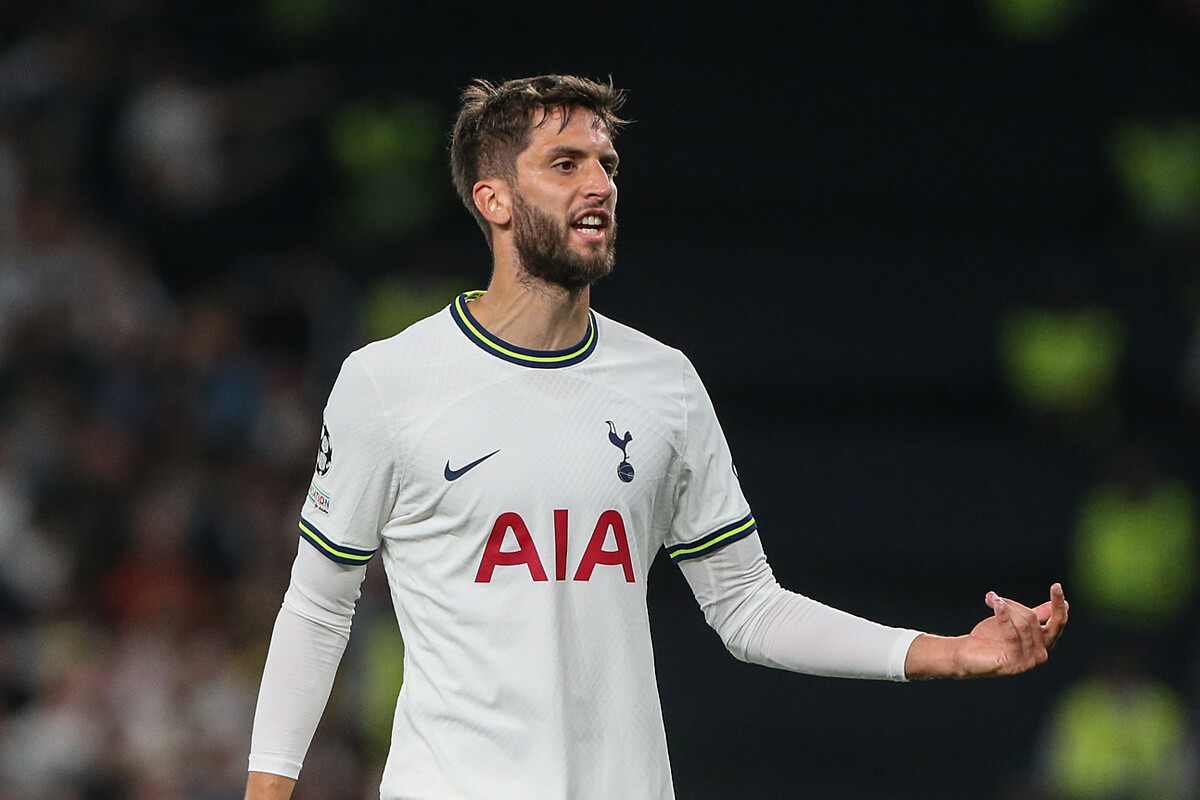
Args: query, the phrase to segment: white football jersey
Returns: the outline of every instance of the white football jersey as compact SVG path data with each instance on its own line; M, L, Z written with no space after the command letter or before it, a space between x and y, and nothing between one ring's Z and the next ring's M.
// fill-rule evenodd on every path
M367 346L348 357L328 400L316 473L301 515L301 536L329 558L342 563L361 564L381 554L405 647L404 673L381 796L409 800L600 800L673 797L646 607L646 581L652 560L661 547L675 560L699 556L750 534L756 528L710 401L692 365L680 352L592 311L585 339L563 351L533 351L510 345L483 330L468 311L473 292L396 336Z

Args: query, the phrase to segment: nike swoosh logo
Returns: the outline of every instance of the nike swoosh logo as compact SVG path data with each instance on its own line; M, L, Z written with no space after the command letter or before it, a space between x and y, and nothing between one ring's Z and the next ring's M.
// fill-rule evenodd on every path
M445 463L444 476L447 481L454 481L461 477L470 470L489 458L501 451L496 450L456 470L451 468L449 460Z

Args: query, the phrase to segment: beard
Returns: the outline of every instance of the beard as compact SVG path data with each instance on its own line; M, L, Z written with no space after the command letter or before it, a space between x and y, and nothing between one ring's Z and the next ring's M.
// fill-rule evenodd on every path
M572 291L577 291L610 274L615 266L615 241L617 232L615 215L611 216L604 245L592 255L582 255L571 248L569 243L570 229L550 215L526 203L518 191L514 194L513 211L514 243L520 263L526 274L541 281Z

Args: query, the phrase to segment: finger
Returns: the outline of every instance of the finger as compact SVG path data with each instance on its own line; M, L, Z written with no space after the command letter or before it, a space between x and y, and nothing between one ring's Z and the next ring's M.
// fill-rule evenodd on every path
M1005 608L1009 623L1015 633L1014 651L1011 655L1013 665L1019 669L1027 669L1046 660L1047 654L1039 621L1035 612L1017 601L999 597L999 601Z
M1036 611L1015 600L1001 597L1000 599L1007 605L1013 613L1029 617L1036 618Z
M1043 624L1043 640L1047 643L1047 647L1052 647L1062 633L1069 617L1069 604L1066 599L1064 590L1060 583L1055 583L1051 588L1051 598L1047 605L1049 606L1049 616Z
M998 605L1001 600L998 594L993 591L989 591L985 596L985 602L987 606L995 611L998 610Z
M1020 634L1013 622L1013 618L1008 603L994 592L989 592L985 600L988 606L993 609L994 615L999 625L999 632L1005 641L1007 649L1019 651L1021 647Z
M1013 623L1020 636L1022 648L1022 659L1030 658L1044 660L1045 647L1042 638L1040 625L1034 611L1015 601L1006 599L1006 603L1009 607L1013 619Z
M1050 602L1053 610L1053 616L1060 619L1064 624L1068 614L1068 603L1065 597L1065 593L1061 583L1054 583L1051 588L1051 598Z
M1041 625L1045 626L1053 620L1057 620L1056 624L1060 629L1065 623L1069 606L1063 594L1061 585L1056 583L1051 590L1051 599L1041 604L1033 609Z
M1051 599L1033 609L1029 609L1014 600L1006 600L1016 628L1021 634L1023 652L1022 657L1029 659L1026 664L1030 666L1042 663L1048 659L1049 651L1054 645L1065 626L1068 606L1061 585L1056 583L1051 588Z

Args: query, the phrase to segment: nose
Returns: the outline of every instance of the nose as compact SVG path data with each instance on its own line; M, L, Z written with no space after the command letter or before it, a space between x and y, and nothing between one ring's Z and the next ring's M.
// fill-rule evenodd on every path
M605 200L615 192L615 184L612 176L602 163L594 161L589 164L586 174L584 190L586 196Z

